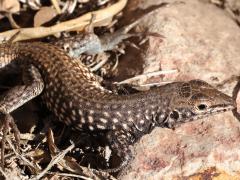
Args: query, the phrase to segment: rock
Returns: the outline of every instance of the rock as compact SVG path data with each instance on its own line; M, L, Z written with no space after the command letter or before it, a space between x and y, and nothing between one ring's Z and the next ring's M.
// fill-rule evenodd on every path
M203 180L211 171L212 176L220 178L224 176L228 179L240 177L239 171L240 167L240 124L237 119L233 119L231 111L227 113L221 114L206 119L184 124L175 130L172 130L164 128L156 128L149 134L144 136L134 147L134 159L126 170L122 172L120 179L124 180L141 179L179 179L199 177Z
M192 1L186 0L181 3L171 3L156 10L154 14L145 18L138 27L140 30L146 29L151 32L157 32L161 34L166 38L162 39L154 37L149 37L149 41L148 45L143 51L141 59L145 59L143 63L138 58L134 61L130 54L123 58L123 64L130 55L131 63L138 67L140 62L142 66L142 73L146 73L161 70L168 70L177 69L178 73L170 75L166 75L162 77L154 78L154 82L165 81L178 81L194 79L201 79L206 81L211 84L215 85L223 82L234 76L238 75L240 71L240 54L239 50L240 44L240 34L239 27L235 21L231 19L226 12L215 6L209 3L204 3L196 0ZM133 16L135 10L139 8L146 9L160 4L165 1L156 1L152 0L146 1L142 0L136 1L130 1L128 8L126 11L126 17ZM232 90L236 83L235 82L224 86L223 90L229 94L231 94ZM124 69L118 71L125 75L135 69L130 66L130 70L126 70L126 66L123 65Z
M161 34L165 37L162 42L159 38L150 37L148 46L144 51L142 68L144 73L162 70L178 69L178 73L155 78L154 81L178 81L194 79L202 79L213 85L222 84L219 88L224 92L232 96L234 87L237 79L231 80L233 76L237 76L240 71L240 35L239 26L221 9L211 4L195 0L183 0L182 3L171 3L168 5L160 8L152 15L144 19L139 26L140 29L147 29L151 32L157 32ZM235 113L227 112L189 123L183 124L174 130L163 128L156 128L149 134L144 136L134 146L134 158L128 167L119 175L119 179L187 179L191 178L202 179L240 179L240 124ZM126 11L130 14L139 8L147 8L151 6L159 4L164 1L144 0L135 1L131 0ZM237 97L237 89L233 97Z

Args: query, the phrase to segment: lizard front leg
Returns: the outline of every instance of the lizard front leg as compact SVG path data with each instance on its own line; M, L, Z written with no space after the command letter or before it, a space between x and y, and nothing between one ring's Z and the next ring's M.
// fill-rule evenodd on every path
M115 168L105 170L103 171L110 172L115 172L119 171L125 167L129 162L132 158L132 153L129 147L134 141L135 138L128 132L122 129L118 130L115 130L111 131L107 134L107 138L110 144L110 148L117 153L118 156L121 157L122 160L119 166Z
M44 84L40 74L37 68L31 65L27 67L26 71L23 71L23 77L24 85L22 85L16 86L9 90L0 97L0 117L2 120L1 126L1 130L3 130L3 135L1 143L1 155L2 167L4 167L4 153L6 136L10 126L13 129L14 135L18 145L19 147L19 141L20 133L11 115L9 114L21 106L41 93L44 87Z

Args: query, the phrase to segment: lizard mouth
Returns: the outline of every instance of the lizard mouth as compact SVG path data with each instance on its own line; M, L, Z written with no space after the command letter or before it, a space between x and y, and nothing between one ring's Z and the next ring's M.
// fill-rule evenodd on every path
M192 120L190 120L190 121L203 118L206 117L208 117L210 115L214 115L220 113L227 112L225 111L230 111L236 108L233 104L227 104L229 105L224 104L226 105L221 105L209 107L208 111L194 116Z
M236 108L234 105L230 104L228 105L224 105L216 107L218 108L215 107L211 108L210 113L216 113L228 111L232 110Z
M172 128L178 127L180 125L184 123L193 121L211 116L217 114L232 110L236 108L236 106L234 103L230 103L228 104L223 104L221 105L219 104L215 106L211 106L207 109L203 111L188 111L188 115L179 112L180 111L175 110L171 112L163 123L165 127Z
M191 118L181 118L175 121L175 125L173 126L177 126L183 123L184 123L188 122L193 121L207 117L217 114L222 113L228 111L230 111L236 108L233 104L227 104L229 105L223 104L225 105L218 105L214 107L208 107L210 108L206 111L201 113L200 112L196 112Z

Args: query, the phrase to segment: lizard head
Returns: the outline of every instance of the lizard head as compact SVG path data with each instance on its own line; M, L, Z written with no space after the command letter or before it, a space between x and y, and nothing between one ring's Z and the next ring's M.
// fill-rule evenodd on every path
M236 104L231 97L219 91L207 83L203 81L199 80L192 80L188 82L177 82L173 84L174 92L169 103L168 115L164 122L170 128L178 124L206 117L210 115L231 110L235 108Z

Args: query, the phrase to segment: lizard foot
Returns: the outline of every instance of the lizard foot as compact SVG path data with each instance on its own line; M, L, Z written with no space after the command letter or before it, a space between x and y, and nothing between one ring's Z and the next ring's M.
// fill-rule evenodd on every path
M122 169L126 167L132 158L132 156L130 155L126 155L122 161L121 162L119 166L118 167L101 170L108 173L115 173L122 170Z

